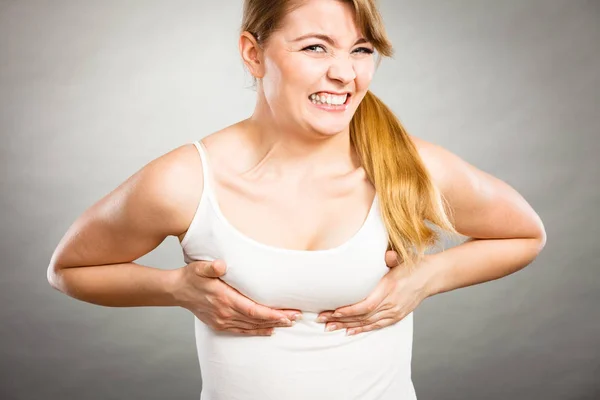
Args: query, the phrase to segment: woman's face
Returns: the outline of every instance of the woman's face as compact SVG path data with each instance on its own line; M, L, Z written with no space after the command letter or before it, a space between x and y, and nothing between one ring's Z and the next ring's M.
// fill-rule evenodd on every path
M353 7L349 4L335 0L309 0L303 5L286 16L282 24L282 28L271 36L265 48L262 87L266 100L274 118L284 126L296 125L303 129L313 130L322 134L331 135L345 130L367 90L375 71L374 46L365 40L355 25ZM338 97L332 93L342 93ZM334 105L341 101L343 105Z

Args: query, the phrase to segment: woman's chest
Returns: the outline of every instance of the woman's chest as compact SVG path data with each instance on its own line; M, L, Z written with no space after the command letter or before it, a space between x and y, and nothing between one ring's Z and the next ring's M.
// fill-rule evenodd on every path
M343 182L332 183L329 188L325 183L308 183L303 185L275 182L271 184L251 185L230 180L213 181L211 189L215 211L219 218L242 236L264 245L282 249L310 251L332 249L343 245L361 230L373 210L375 199L375 190L367 180L354 178Z
M385 262L385 254L388 242L387 232L381 220L374 218L368 222L360 232L344 245L331 249L307 251L277 248L253 241L237 234L226 225L217 220L211 224L210 232L205 232L211 239L205 241L204 255L210 259L223 259L227 267L226 273L221 279L251 299L267 306L278 308L293 308L317 312L359 302L368 296L389 270Z

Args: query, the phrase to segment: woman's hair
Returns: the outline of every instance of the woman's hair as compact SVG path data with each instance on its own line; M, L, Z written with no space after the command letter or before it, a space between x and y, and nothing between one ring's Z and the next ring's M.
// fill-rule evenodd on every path
M399 260L409 267L414 267L421 259L428 247L436 243L440 234L426 224L426 220L453 234L457 233L447 215L450 211L442 195L433 183L417 151L408 134L392 111L377 97L368 90L350 122L350 139L357 152L368 177L374 186L379 197L383 220L389 235L388 250L397 251ZM273 32L279 29L284 16L303 5L301 0L244 0L243 17L240 33L246 31L252 34L260 46L264 46ZM389 57L393 56L393 48L386 34L381 16L376 7L375 0L337 0L354 6L356 25L373 45L379 54Z

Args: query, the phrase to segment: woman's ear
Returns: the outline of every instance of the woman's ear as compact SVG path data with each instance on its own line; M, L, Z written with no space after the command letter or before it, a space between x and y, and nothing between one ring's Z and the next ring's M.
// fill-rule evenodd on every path
M250 72L255 78L259 79L263 77L264 73L263 50L258 44L254 36L246 30L241 35L239 41L239 48L240 54L244 63Z

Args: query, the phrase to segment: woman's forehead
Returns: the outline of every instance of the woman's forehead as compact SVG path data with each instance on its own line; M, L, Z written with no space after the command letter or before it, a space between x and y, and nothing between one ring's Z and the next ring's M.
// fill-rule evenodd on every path
M291 36L294 38L311 32L315 32L327 34L331 36L336 34L341 35L353 35L358 36L359 34L355 21L355 13L353 7L349 4L345 2L337 0L314 0L303 2L303 5L293 10L282 19L281 29L286 37Z
M305 12L310 10L306 8L294 11L284 18L280 31L286 41L291 42L300 37L312 34L319 34L326 35L335 39L341 43L346 42L353 42L357 39L363 36L355 23L353 12L332 14L319 12ZM342 3L334 0L333 3Z

